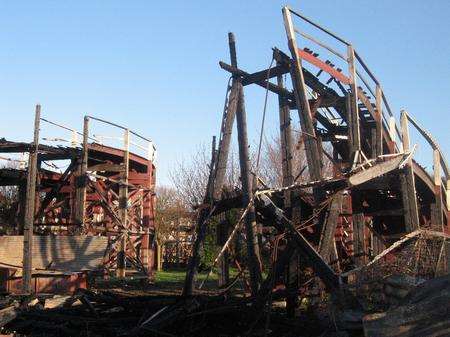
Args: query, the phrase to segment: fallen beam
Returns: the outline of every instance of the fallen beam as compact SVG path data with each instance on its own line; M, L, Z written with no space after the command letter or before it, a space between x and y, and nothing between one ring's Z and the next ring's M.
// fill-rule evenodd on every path
M258 210L264 215L271 218L274 222L274 226L281 232L287 232L300 254L307 259L314 271L323 282L328 289L334 291L339 289L341 281L339 276L335 273L319 254L303 235L296 229L292 223L284 214L284 212L273 203L270 198L265 195L261 194L256 198L256 202L259 207Z
M374 163L369 168L354 174L349 177L349 182L350 186L356 186L388 173L394 170L399 168L400 164L404 161L405 157L403 156L399 156L384 162L378 163Z

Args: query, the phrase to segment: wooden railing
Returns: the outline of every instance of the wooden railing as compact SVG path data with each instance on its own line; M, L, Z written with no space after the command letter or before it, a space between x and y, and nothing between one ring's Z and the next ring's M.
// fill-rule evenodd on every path
M400 131L388 101L379 81L366 64L360 54L356 52L352 44L333 32L325 28L303 15L285 6L283 12L288 38L295 44L298 58L306 61L326 72L342 85L349 85L351 92L351 104L349 114L353 114L353 125L348 125L350 135L353 131L354 144L360 152L358 104L360 102L365 106L376 122L377 146L375 153L379 155L383 155L383 138L387 143L390 153L400 152L409 150L409 142L408 123L412 124L433 149L433 162L434 170L432 180L435 186L436 204L440 200L444 201L446 209L450 211L450 168L438 144L431 135L424 129L405 111L401 111L401 121L402 131ZM340 76L336 76L336 69L330 70L330 63L319 60L315 53L306 55L304 51L297 46L295 33L316 45L326 50L347 64L349 74L341 74L338 68ZM346 55L312 35L300 30L293 25L292 14L296 17L337 41L337 45L341 44L348 51ZM371 105L371 100L375 101L375 108ZM444 194L445 200L441 199Z
M333 32L325 28L303 15L293 10L288 7L284 7L283 11L285 18L289 15L289 21L292 23L291 14L326 34L343 45L346 49L348 55L345 55L331 46L321 41L317 38L292 26L293 31L314 44L326 50L346 63L348 68L348 73L345 77L350 79L350 86L352 93L352 106L356 112L358 101L365 105L367 109L372 115L377 124L377 135L379 139L376 153L381 156L383 153L382 141L383 137L387 141L390 148L390 152L400 152L401 134L396 122L388 101L379 81L368 67L359 53L354 48L351 43L347 41ZM331 76L339 80L332 72L328 71L322 67L321 69L328 72ZM316 65L318 64L310 61L311 57L307 59L303 58L299 55L299 57ZM375 101L375 110L371 105L371 100ZM299 48L299 54L303 53ZM344 80L340 82L347 84Z

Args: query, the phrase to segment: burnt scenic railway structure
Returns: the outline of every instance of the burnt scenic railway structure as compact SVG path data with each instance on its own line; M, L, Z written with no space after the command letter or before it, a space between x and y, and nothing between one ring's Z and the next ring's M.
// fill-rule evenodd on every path
M100 248L103 255L99 269L106 271L114 270L118 277L125 277L126 267L152 278L155 258L154 242L155 230L154 218L156 169L154 163L155 148L150 140L126 128L104 120L89 116L84 117L83 133L40 117L41 106L36 106L35 135L33 143L14 142L0 139L0 152L5 160L21 163L14 154L23 153L29 154L27 167L12 166L0 168L0 186L17 186L18 203L9 210L8 223L3 225L4 235L23 235L23 286L25 291L32 291L31 280L36 267L33 263L33 256L38 248L33 246L37 236L48 236L53 237L68 236L86 244L79 247L65 247L71 251L54 252L56 262L70 255L71 261L65 261L67 265L71 265L79 259L83 259L90 241L85 239L103 237L104 247ZM39 144L40 130L49 124L72 133L72 146L58 146ZM119 138L123 145L117 148L99 143L92 131L92 122L105 125L121 132L123 136ZM138 147L145 155L134 154L130 149ZM66 164L64 169L57 170L62 164ZM83 139L77 143L78 138Z
M406 111L401 111L400 122L396 121L381 84L352 45L348 42L299 13L284 6L283 15L289 53L273 47L272 62L270 68L255 72L246 72L238 62L234 34L229 34L230 63L220 62L220 67L231 75L217 149L214 140L210 175L203 204L200 208L196 228L196 237L185 280L183 295L192 295L197 287L195 281L207 225L212 217L233 209L241 209L241 217L237 224L232 224L222 241L223 245L214 262L218 264L222 286L227 287L229 263L240 262L248 276L249 290L254 297L265 299L273 287L273 280L284 276L284 284L296 294L299 290L299 281L307 268L311 268L329 291L339 290L344 283L351 282L351 272L367 264L379 254L386 255L386 249L406 235L412 236L425 233L449 239L450 181L448 164L438 144L428 132ZM282 188L267 186L252 169L250 162L244 94L244 87L255 85L278 96L283 184ZM223 191L233 126L236 119L242 189L232 197ZM299 169L293 166L294 151L299 151L294 143L292 114L298 114L307 166ZM414 159L415 148L410 139L412 130L421 137L421 144L429 145L428 160L433 163L431 170L427 170ZM246 250L245 261L235 261L227 255L234 238L241 229L245 238ZM270 243L274 260L265 280L262 275L261 242ZM287 297L288 310L295 306L295 299ZM332 162L332 171L325 170L324 162ZM329 43L324 42L315 35L322 35Z

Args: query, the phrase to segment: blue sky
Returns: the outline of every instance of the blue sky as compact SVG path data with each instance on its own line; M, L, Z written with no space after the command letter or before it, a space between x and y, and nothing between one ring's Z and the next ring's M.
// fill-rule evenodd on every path
M158 149L158 180L164 184L169 184L168 171L177 161L187 157L202 143L209 144L212 136L218 133L226 83L229 76L217 66L219 60L228 61L227 33L232 30L237 36L238 60L241 67L251 72L269 67L272 46L288 51L281 13L284 2L273 1L79 1L0 1L0 111L1 117L0 138L31 141L34 104L41 103L43 117L82 129L82 115L87 113L125 125L153 139ZM328 1L304 0L288 3L292 7L351 41L380 80L395 113L404 107L419 120L438 140L446 154L450 153L449 127L450 99L450 0L420 1L416 0L388 1ZM247 87L246 93L250 143L255 145L262 111L264 89ZM276 132L277 110L275 96L269 99L267 134Z

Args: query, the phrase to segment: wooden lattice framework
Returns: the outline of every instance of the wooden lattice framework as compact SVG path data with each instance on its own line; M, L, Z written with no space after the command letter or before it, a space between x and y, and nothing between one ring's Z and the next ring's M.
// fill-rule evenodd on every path
M83 140L81 144L70 147L41 145L36 146L40 135L38 131L33 144L0 140L0 153L29 153L32 170L16 168L0 168L0 186L18 186L19 201L11 220L10 233L25 235L25 242L30 242L29 237L33 235L104 235L109 237L109 245L104 261L104 270L115 269L118 277L125 277L126 263L151 278L153 274L155 225L154 221L156 169L154 163L154 146L149 140L128 129L94 117L86 116L84 120ZM122 149L99 144L89 133L89 124L92 120L108 124L120 129L124 132ZM136 137L148 143L147 158L130 152L130 136ZM24 262L24 281L28 277L27 270L31 270L30 255L31 249L25 243ZM54 165L62 161L68 162L67 167L62 171L44 169L42 164ZM40 118L40 107L38 106L36 117L36 129L39 130L39 124L41 120L69 129L58 124ZM28 205L33 205L33 209L29 209ZM34 185L34 192L29 189ZM32 163L34 157L36 164Z

